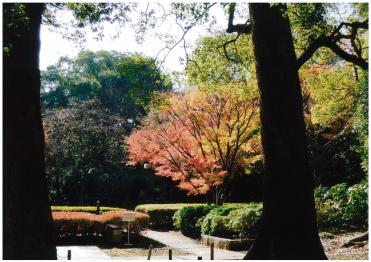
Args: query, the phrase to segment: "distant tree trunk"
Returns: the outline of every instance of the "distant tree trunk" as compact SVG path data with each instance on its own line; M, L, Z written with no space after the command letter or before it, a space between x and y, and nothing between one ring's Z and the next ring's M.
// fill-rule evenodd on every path
M302 99L294 49L289 21L284 14L285 5L259 4L249 4L252 26L252 38L256 63L257 78L261 99L262 140L264 151L264 163L265 167L264 186L263 214L259 233L254 244L245 257L245 259L327 259L318 235L313 193L314 187L314 179L308 167Z
M25 4L25 14L29 19L27 25L20 25L14 29L8 29L9 21L3 20L3 26L4 38L12 44L9 55L3 55L4 96L4 132L3 136L4 148L3 205L4 210L3 225L3 259L56 259L55 233L48 198L45 174L44 151L44 138L40 108L40 88L39 55L40 43L39 36L42 12L45 4ZM3 4L3 10L11 10L16 4Z

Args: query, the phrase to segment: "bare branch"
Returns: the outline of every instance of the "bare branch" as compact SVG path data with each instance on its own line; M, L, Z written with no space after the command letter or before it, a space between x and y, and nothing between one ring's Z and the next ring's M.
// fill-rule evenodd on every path
M308 47L297 60L297 68L299 69L303 64L309 60L318 49L322 47L326 47L330 49L341 58L358 66L365 70L368 70L368 61L362 57L361 46L357 46L356 41L360 43L357 37L358 29L368 29L368 18L364 22L358 22L347 23L343 22L328 36L323 35L319 37L311 43ZM337 43L344 39L350 39L355 55L348 52L340 47ZM340 33L341 29L345 26L351 29L351 34L347 35Z
M247 23L250 21L248 19L245 24L238 24L234 25L233 23L235 10L236 3L231 3L229 6L229 12L228 27L226 31L227 33L231 33L236 32L240 34L247 34L251 33L251 24Z
M160 53L167 49L168 51L163 58L160 64L159 63L159 67L161 67L167 58L168 56L174 48L184 41L185 41L185 37L190 30L203 18L203 15L215 5L218 3L211 3L198 18L196 18L194 22L190 25L185 28L187 29L184 29L184 27L180 25L176 16L175 14L176 23L182 30L182 34L179 40L175 42L171 47L167 46L161 49L157 54L155 59L156 61Z
M230 40L226 42L222 45L225 57L229 60L235 63L240 63L242 62L238 60L229 56L227 50L227 46L232 43L235 43L238 39L241 34L239 32L236 37L236 38ZM219 47L221 47L220 45Z
M330 49L336 54L343 59L349 62L351 62L361 67L362 69L367 70L368 70L368 62L364 59L355 55L350 54L345 51L338 46L335 42L331 41L326 41L324 46L329 48Z

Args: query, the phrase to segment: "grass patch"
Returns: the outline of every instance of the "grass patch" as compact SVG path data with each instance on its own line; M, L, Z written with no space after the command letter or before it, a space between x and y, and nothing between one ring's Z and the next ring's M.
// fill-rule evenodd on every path
M197 203L176 203L174 204L148 204L138 205L135 209L135 211L141 212L159 210L178 210L184 207L189 206L200 206L205 204Z
M333 239L334 238L334 234L333 234L329 232L320 232L319 235L321 238L329 239Z
M96 212L96 206L52 206L52 212ZM102 212L111 211L123 211L126 210L122 208L110 207L100 207L100 211Z
M224 202L223 207L232 208L242 208L250 205L252 203L225 203Z
M184 207L192 206L191 207L206 205L207 204L201 203L174 203L168 204L170 203L166 203L164 204L146 204L138 205L135 209L135 211L142 212L158 210L176 210L176 211ZM247 206L249 204L247 203L224 203L223 206L228 207L234 207L238 208Z

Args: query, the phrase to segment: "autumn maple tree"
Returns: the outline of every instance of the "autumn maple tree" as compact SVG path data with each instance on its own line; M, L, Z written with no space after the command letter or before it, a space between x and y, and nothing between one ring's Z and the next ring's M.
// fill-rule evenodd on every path
M149 163L157 175L167 177L179 182L178 186L190 194L205 194L209 192L212 194L214 203L220 203L223 199L223 181L226 176L231 175L241 166L246 168L259 159L261 149L258 134L259 127L258 122L258 102L256 98L247 99L229 88L218 92L209 93L198 90L191 91L185 94L173 94L169 99L168 105L160 110L153 109L144 120L141 128L137 130L127 139L129 155L132 164Z

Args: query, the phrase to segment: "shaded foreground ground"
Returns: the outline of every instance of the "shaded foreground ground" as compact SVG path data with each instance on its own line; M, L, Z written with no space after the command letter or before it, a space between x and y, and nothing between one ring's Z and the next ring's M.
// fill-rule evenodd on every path
M356 245L348 247L342 247L343 244L349 240L355 237L359 236L364 232L343 232L345 233L336 234L333 239L327 239L321 238L322 243L325 249L325 252L329 259L334 260L368 260L368 241L360 242Z
M100 245L96 246L92 245L66 246L58 246L58 260L65 260L68 249L72 250L72 259L81 260L86 260L97 259L101 260L114 259L137 260L137 259L146 260L148 255L148 247L150 244L153 246L151 259L158 260L168 260L168 253L171 248L173 259L184 260L195 260L198 256L202 256L203 260L210 259L210 248L206 246L201 245L195 240L185 237L181 233L172 231L167 232L163 232L148 230L136 240L137 244L133 246L126 246L123 244L111 246L105 245ZM328 259L363 260L368 260L368 241L361 242L356 245L349 247L340 247L350 239L359 236L363 232L344 232L336 235L332 238L321 238ZM234 259L241 260L247 251L237 252L219 249L215 249L215 259Z

